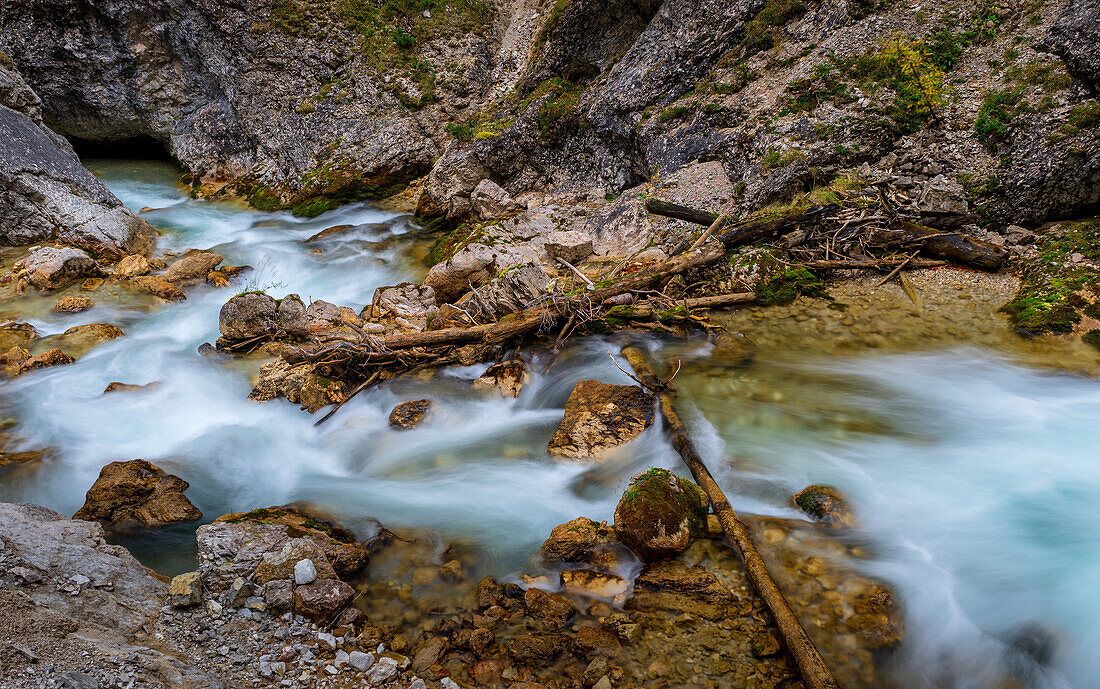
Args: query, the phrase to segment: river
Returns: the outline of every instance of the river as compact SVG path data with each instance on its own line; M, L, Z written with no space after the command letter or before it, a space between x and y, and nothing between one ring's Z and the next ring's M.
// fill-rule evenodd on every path
M21 377L3 385L2 394L28 445L55 448L50 459L0 476L0 501L33 501L71 515L105 462L145 457L190 482L189 496L210 520L220 514L299 500L313 501L349 521L370 516L386 525L433 529L478 545L490 573L517 569L555 525L581 515L608 521L629 475L650 465L682 470L655 426L584 481L588 467L548 459L545 449L573 383L584 378L629 383L606 357L613 345L598 338L583 340L554 358L537 358L534 379L517 400L470 396L467 382L485 367L453 368L429 381L411 381L359 395L325 426L286 401L257 403L247 399L255 363L200 356L196 348L218 336L218 309L237 289L259 289L361 307L379 286L423 277L424 265L413 257L422 246L409 217L356 203L311 220L248 209L236 202L190 200L170 164L91 160L87 163L124 202L162 230L161 249L208 248L255 269L229 290L199 287L181 304L165 305L131 294L104 292L93 309L75 316L49 312L57 296L24 295L1 306L19 312L45 336L80 323L115 322L127 335L100 345L73 364ZM1076 371L1095 368L1095 352L1018 342L988 307L956 337L891 338L889 327L857 342L829 332L860 327L830 320L818 333L789 328L826 319L825 310L785 321L748 310L733 323L762 344L748 369L708 360L705 344L665 351L688 362L678 380L694 433L737 510L792 517L786 496L813 482L831 483L851 498L871 556L855 565L895 586L904 605L908 633L892 672L901 687L988 687L1013 659L1006 641L1019 636L1049 640L1050 660L1017 669L1032 687L1096 687L1100 671L1100 600L1091 588L1100 578L1100 538L1093 509L1100 485L1096 440L1100 416L1100 382L1050 365L1061 357ZM149 564L169 573L193 567L193 523L127 542ZM438 412L423 429L398 433L387 428L388 411L399 401L432 397ZM347 223L363 227L313 251L303 240L328 226ZM101 394L111 381L161 385L138 393Z

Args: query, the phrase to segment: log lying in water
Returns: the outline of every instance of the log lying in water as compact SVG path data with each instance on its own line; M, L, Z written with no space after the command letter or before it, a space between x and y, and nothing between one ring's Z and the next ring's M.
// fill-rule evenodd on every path
M953 262L989 271L1000 270L1007 258L1007 251L984 241L952 233L947 233L900 218L885 221L885 227L870 227L865 230L871 244L892 248L920 248L922 253ZM840 208L836 204L791 210L773 217L725 225L726 230L717 236L724 246L729 248L774 237L793 230L804 223L817 222ZM709 226L719 217L715 214L649 198L646 203L646 210L655 214Z
M670 309L682 308L688 310L720 308L728 306L752 303L756 300L756 294L751 292L745 293L733 293L686 299L676 301L671 305ZM625 305L621 313L613 311L611 315L617 315L627 318L645 319L650 318L663 311L651 305Z
M775 583L753 542L747 526L739 519L698 453L676 411L671 394L656 376L647 360L645 352L636 347L628 346L621 350L642 383L658 394L659 406L673 443L698 484L707 495L724 531L741 556L748 577L771 613L807 689L839 689L839 685L816 648Z

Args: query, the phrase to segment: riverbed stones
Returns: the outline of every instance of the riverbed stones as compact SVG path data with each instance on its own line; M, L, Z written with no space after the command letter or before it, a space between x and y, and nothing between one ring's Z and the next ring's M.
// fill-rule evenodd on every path
M332 619L345 607L350 603L355 594L355 590L350 585L335 579L323 579L301 586L297 586L294 591L294 612L316 622L324 622Z
M547 562L582 563L599 570L609 570L617 563L616 551L623 547L617 543L614 530L603 523L582 517L578 518L554 527L550 535L542 545L539 552L543 560Z
M15 264L13 269L17 272L22 271L29 284L41 290L51 290L63 288L84 277L99 276L102 272L95 260L84 251L71 247L60 247L48 246L34 248L29 255Z
M496 391L505 397L517 398L525 385L529 382L530 376L527 366L521 359L512 359L490 365L480 377L474 380L473 385L475 389Z
M840 492L829 486L816 484L807 487L790 498L793 504L816 521L832 523L851 524L853 516L846 500Z
M78 313L91 308L94 304L93 300L80 296L71 295L61 298L52 309L54 312L65 313Z
M602 459L608 451L634 439L652 424L654 416L654 398L638 386L614 385L591 380L577 382L566 403L564 418L549 443L548 450L552 456L574 459Z
M564 598L558 595L544 591L538 588L533 587L526 590L524 597L524 604L528 615L547 627L556 629L564 626L575 612L573 606Z
M413 429L419 426L432 407L432 402L426 399L403 402L396 405L390 413L388 422L390 427L405 430Z
M716 576L702 567L677 560L664 560L647 566L635 580L632 597L626 602L626 609L643 611L664 610L679 613L690 613L709 620L717 620L727 617L731 608L736 601L734 594L722 584Z
M202 601L202 585L199 573L194 571L175 576L171 581L169 591L169 604L175 608L185 608L197 605Z
M615 528L618 538L644 561L651 562L676 556L688 548L693 537L704 531L709 502L704 492L692 482L681 478L664 469L654 468L633 477L628 488L622 496L615 510Z
M161 277L167 281L176 284L197 281L203 278L224 259L221 255L210 252L192 252L178 259L167 268Z
M38 369L71 364L75 362L75 358L65 353L59 348L53 348L36 355L27 357L19 364L18 371L19 374ZM15 360L20 359L20 353L13 353L9 351L8 355L10 359ZM27 350L20 350L22 354Z
M369 548L359 541L352 532L319 516L294 506L282 506L257 509L249 512L228 514L217 518L212 526L221 524L230 525L256 524L274 527L289 537L308 539L320 547L339 576L350 577L358 574L369 561ZM322 578L321 565L315 561L318 566L318 576ZM290 563L291 571L286 576L291 577L295 560Z
M141 254L131 254L121 259L114 267L114 276L121 279L130 279L144 275L151 271L152 267L148 258Z
M166 301L173 302L186 300L186 296L180 288L164 279L162 276L142 275L133 278L128 282L142 291L146 292Z
M74 515L75 519L94 520L110 524L138 524L149 527L199 519L203 514L183 495L189 484L179 477L169 474L147 461L139 460L113 462L103 467L97 480L87 492L85 503Z

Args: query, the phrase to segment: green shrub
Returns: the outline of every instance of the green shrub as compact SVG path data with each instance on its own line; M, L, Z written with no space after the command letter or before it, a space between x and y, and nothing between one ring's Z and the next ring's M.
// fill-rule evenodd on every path
M684 118L689 112L689 108L682 106L671 106L664 109L658 116L658 121L662 123L666 123L672 120Z
M984 98L975 124L975 133L979 141L988 148L992 149L998 144L1007 139L1011 123L1017 113L1022 110L1022 89L1016 88L1006 90L989 92Z
M746 23L742 45L750 54L769 49L774 46L774 35L779 27L803 14L807 6L800 0L767 0L765 5L752 20Z

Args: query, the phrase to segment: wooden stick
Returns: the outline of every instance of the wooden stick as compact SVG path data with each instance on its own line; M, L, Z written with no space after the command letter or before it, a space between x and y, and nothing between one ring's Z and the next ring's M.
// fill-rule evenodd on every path
M579 277L587 286L591 290L595 288L595 286L589 278L573 265L561 257L557 257L557 261L569 269Z
M687 250L691 251L696 249L704 243L730 216L727 214L723 213L695 240Z
M880 281L874 287L880 287L901 271L906 265L916 257L919 251L915 251L907 258L899 264L888 274Z
M884 269L893 267L906 262L899 259L880 259L878 260L819 260L796 264L811 269ZM933 259L915 259L908 262L907 266L911 268L923 268L940 267L950 264L946 261Z
M648 363L645 353L637 347L627 346L621 351L645 386L658 391L659 406L673 443L698 484L707 495L724 531L740 555L749 579L771 613L807 689L839 689L839 685L774 581L753 542L748 528L737 516L698 453L674 407L672 396L657 377Z
M700 309L720 308L726 306L751 303L757 299L755 293L734 293L687 299L676 302L672 308L683 307L689 310ZM650 318L660 310L655 307L648 305L641 305L637 306L628 306L613 315L629 319L634 318Z
M340 408L363 390L377 382L381 374L376 371L343 400L337 404L313 425L319 426L334 415Z

